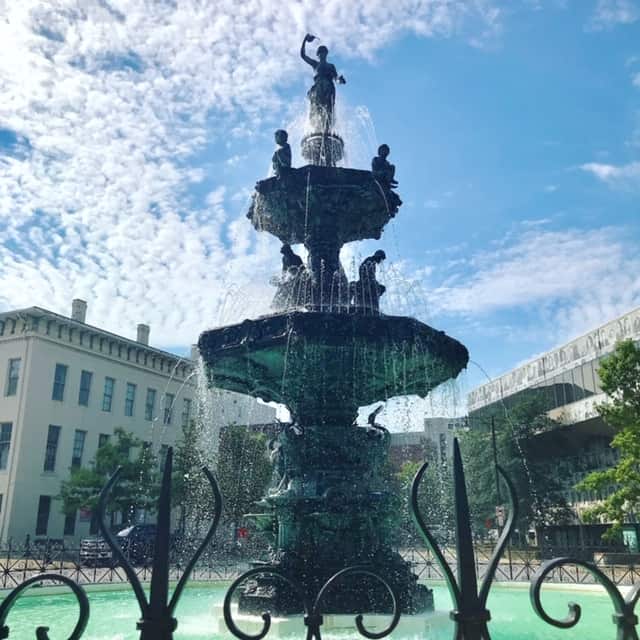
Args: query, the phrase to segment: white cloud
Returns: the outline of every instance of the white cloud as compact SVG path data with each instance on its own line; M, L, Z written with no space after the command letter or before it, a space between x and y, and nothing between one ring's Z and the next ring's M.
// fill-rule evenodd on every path
M640 72L636 72L632 77L632 84L636 87L640 88Z
M617 165L602 163L586 163L580 166L580 169L591 174L601 181L613 188L617 188L629 190L634 190L640 188L640 160L623 165Z
M528 312L544 331L560 339L583 332L640 304L640 259L635 246L625 240L624 230L603 228L592 230L571 229L564 231L529 230L508 237L492 251L484 251L470 256L467 263L458 265L447 277L446 283L432 290L429 297L432 309L439 313L461 315L474 322L500 311Z
M611 28L618 25L626 25L631 24L640 19L640 5L634 0L598 0L595 10L590 20L589 27L596 30L600 29Z
M35 304L66 313L72 296L83 296L90 302L89 321L130 335L137 321L149 321L156 344L189 344L205 326L266 310L268 272L277 267L277 243L263 234L254 234L212 170L193 165L196 154L218 137L251 137L265 126L265 119L288 109L279 91L307 72L296 55L302 35L309 30L325 37L335 59L372 58L380 47L407 32L427 37L458 37L475 42L499 32L501 15L490 0L399 0L390 5L386 0L268 2L260 0L142 4L133 0L62 0L53 4L28 0L3 3L0 27L0 128L15 133L15 147L0 157L0 309ZM188 190L195 183L209 190L209 196L195 200Z

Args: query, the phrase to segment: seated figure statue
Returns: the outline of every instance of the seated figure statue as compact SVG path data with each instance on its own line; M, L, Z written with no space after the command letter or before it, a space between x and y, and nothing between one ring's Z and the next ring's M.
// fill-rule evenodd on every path
M366 258L361 264L359 268L359 281L351 283L353 303L356 309L368 309L375 312L379 312L379 298L386 290L385 286L378 282L376 276L376 268L386 257L384 250L377 250L373 255Z
M277 284L277 290L273 302L273 306L278 309L285 309L294 307L304 302L304 289L306 269L302 260L292 249L289 244L283 244L280 251L282 255L282 274L280 278L274 279L273 284Z
M372 159L372 172L375 178L384 186L388 189L398 186L398 183L395 179L395 166L389 163L387 159L390 152L389 146L383 143L378 149L378 155Z
M290 169L292 158L290 145L288 143L288 133L284 130L280 129L275 132L275 142L279 147L274 153L272 157L272 167L275 175L279 178L283 175L283 170Z

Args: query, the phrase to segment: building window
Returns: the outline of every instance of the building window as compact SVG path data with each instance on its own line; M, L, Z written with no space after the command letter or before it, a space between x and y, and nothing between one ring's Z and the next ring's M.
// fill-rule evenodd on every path
M136 385L131 383L127 383L126 390L125 402L125 406L124 415L130 417L134 415L134 405L135 399Z
M82 459L87 432L82 430L75 430L73 445L71 466L74 468L81 467Z
M64 526L64 536L72 536L75 534L76 516L75 510L73 513L67 514L65 515Z
M78 404L84 406L88 406L89 400L90 391L93 373L82 369L81 375L78 402Z
M53 385L52 398L54 400L62 401L64 396L64 390L65 386L68 367L62 364L56 364L54 376L54 381Z
M51 472L55 471L56 458L59 439L61 428L60 426L53 425L49 425L46 445L44 465L44 472Z
M155 411L156 396L157 394L155 389L149 388L148 387L147 392L145 406L145 420L152 421L154 417Z
M181 419L182 428L186 428L188 426L191 414L191 409L192 403L191 399L186 399L186 397L183 401L183 409Z
M164 469L165 467L168 450L168 445L164 444L160 446L159 455L159 469L161 474L164 473Z
M98 448L100 448L104 446L109 443L110 438L110 434L106 434L100 433L102 434L99 434L98 444Z
M21 361L21 358L9 359L5 396L11 396L16 395L18 385Z
M105 377L105 380L103 396L102 411L109 412L111 411L114 391L115 381L112 377Z
M7 470L8 462L11 440L12 430L12 423L0 423L0 470Z
M172 420L172 414L174 398L174 394L170 394L166 393L164 400L164 407L163 424L167 425L171 424Z
M36 535L46 535L47 533L51 502L51 496L40 495L39 500L36 527Z

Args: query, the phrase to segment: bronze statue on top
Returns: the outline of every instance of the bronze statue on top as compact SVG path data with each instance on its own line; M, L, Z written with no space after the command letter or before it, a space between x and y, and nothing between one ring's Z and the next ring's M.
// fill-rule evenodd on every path
M335 100L335 81L342 85L346 82L343 76L338 74L335 66L327 61L328 51L327 47L323 45L317 48L318 61L306 55L306 43L317 39L313 35L307 34L303 40L301 47L300 54L303 60L313 67L315 73L313 85L307 93L310 103L310 120L315 132L327 132L332 129Z

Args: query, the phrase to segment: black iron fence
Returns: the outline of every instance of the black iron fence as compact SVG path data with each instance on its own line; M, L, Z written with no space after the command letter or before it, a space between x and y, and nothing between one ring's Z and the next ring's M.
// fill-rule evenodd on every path
M57 540L38 540L33 543L0 545L0 589L12 589L26 580L45 573L60 574L80 585L127 583L127 577L121 565L110 557L106 560L88 557L86 551L77 546L70 547ZM206 582L230 582L249 569L254 559L260 559L260 554L247 547L231 553L224 549L219 551L214 544L203 552L193 569L191 580ZM496 567L494 578L495 582L529 582L551 556L535 547L519 548L508 546ZM582 548L579 557L598 567L615 585L630 586L640 583L640 559L637 554L604 552L599 548ZM428 582L445 580L444 575L433 554L427 547L414 545L399 550L403 558L411 563L413 572L422 581ZM569 567L559 567L548 575L549 582L569 584L593 584L597 582L591 573L578 565ZM179 541L169 549L169 578L173 583L181 577L188 559L188 553ZM492 548L484 544L474 546L475 565L477 576L483 578L491 560ZM144 559L131 562L135 572L141 582L150 582L152 570L152 550ZM455 546L442 546L442 555L455 573L458 565ZM556 547L554 557L566 557L574 554L575 549Z
M507 546L505 553L496 566L494 578L495 582L530 582L548 560L557 557L574 557L595 566L615 584L621 586L631 586L640 583L640 558L637 553L605 552L600 548L581 548L577 554L575 548L556 547L552 556L536 547L519 548ZM415 546L399 550L404 558L411 563L415 574L423 581L442 580L446 578L429 548ZM594 584L598 582L584 566L560 566L548 575L547 581L568 584ZM480 578L484 577L490 563L493 549L484 544L474 546L476 574ZM442 553L448 564L456 571L458 563L455 547L442 547Z
M152 555L138 564L128 557L110 530L105 515L109 495L119 476L117 471L102 491L98 507L100 528L111 554L104 567L82 558L81 550L69 550L52 543L8 548L0 558L0 567L5 587L14 587L0 604L0 640L12 637L7 620L12 607L24 591L39 584L60 583L71 590L78 603L78 620L68 639L79 640L83 635L90 617L90 604L82 584L126 581L133 591L140 609L140 618L136 624L140 640L172 640L179 621L173 615L187 581L191 579L230 579L243 569L236 559L229 565L210 546L222 512L222 498L214 478L207 469L202 469L211 486L214 515L206 537L178 548L172 547L170 532L172 453L171 448L167 454L158 504L158 518ZM418 505L418 494L426 463L417 473L411 489L411 506L415 524L427 548L406 551L420 578L445 580L455 608L450 612L455 640L490 640L488 625L491 615L486 605L493 581L505 580L518 581L531 580L530 597L533 610L546 623L561 628L571 628L580 621L581 606L570 602L567 618L557 620L547 613L541 603L541 589L549 581L576 583L597 583L603 586L612 603L617 640L638 640L635 606L640 596L640 582L635 564L598 565L595 555L590 563L582 558L566 557L544 560L532 550L517 550L508 546L514 529L519 505L508 477L499 469L507 489L509 508L507 521L494 549L474 546L464 474L458 443L454 441L455 550L439 545L424 521ZM271 614L266 610L262 615L262 629L252 636L239 629L233 618L232 599L237 589L246 581L265 575L284 581L299 598L304 612L300 623L307 640L320 640L327 592L345 585L345 576L351 580L357 576L382 583L388 594L391 610L390 624L380 632L368 630L361 614L355 617L355 626L361 636L378 639L389 635L396 627L401 617L397 594L372 566L362 565L348 567L332 576L311 600L296 579L276 566L263 565L248 569L235 578L224 599L223 610L225 624L231 633L242 640L262 640L271 628ZM48 640L48 628L39 627L33 631L37 640ZM635 584L623 597L617 584ZM148 591L141 585L147 579L150 583ZM170 585L173 580L177 584L170 595Z

